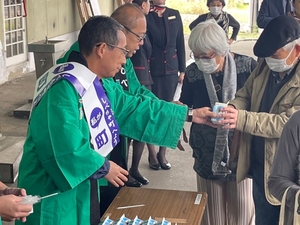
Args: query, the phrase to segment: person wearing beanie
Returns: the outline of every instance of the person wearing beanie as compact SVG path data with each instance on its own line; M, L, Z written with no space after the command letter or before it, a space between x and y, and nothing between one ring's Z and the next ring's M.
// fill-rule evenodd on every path
M208 7L210 12L201 15L189 25L190 30L192 30L199 23L209 19L214 19L222 28L225 32L228 39L229 26L230 27L232 27L232 34L228 41L230 45L236 39L240 29L240 25L238 21L232 16L223 10L226 4L224 0L207 0L207 8Z
M255 205L256 221L256 225L271 225L278 224L279 219L281 194L277 194L277 189L274 180L269 182L272 192L268 188L268 181L278 141L280 137L284 126L292 115L300 108L300 68L299 64L300 50L300 28L298 23L293 17L284 15L277 17L269 22L255 44L254 49L254 54L261 59L257 67L250 76L243 87L236 94L236 98L229 102L229 106L222 109L224 119L219 123L225 128L238 130L242 132L239 145L239 153L237 171L237 180L238 182L250 175L253 179L253 196ZM273 165L273 170L283 165L281 161L280 164ZM271 187L275 185L274 189Z

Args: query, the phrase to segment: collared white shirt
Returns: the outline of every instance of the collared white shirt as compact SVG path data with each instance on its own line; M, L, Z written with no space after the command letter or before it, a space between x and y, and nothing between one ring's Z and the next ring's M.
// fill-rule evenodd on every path
M286 8L287 0L283 0L282 2L284 11L284 14L286 14ZM291 4L291 12L294 12L295 11L293 5L292 0L289 0Z

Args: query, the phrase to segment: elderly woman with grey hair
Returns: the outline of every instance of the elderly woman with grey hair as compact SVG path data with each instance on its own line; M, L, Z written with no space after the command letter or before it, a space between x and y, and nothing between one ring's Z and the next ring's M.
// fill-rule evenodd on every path
M195 158L194 169L197 174L197 187L199 191L208 193L208 202L201 225L247 225L254 224L254 206L252 196L252 183L250 179L246 179L237 184L235 175L237 152L233 151L237 143L236 141L238 133L222 129L222 127L214 127L192 123L190 135L190 145L193 150L193 157ZM257 63L253 58L235 53L230 52L227 38L223 29L213 20L209 20L199 23L192 31L189 40L189 46L192 51L191 56L196 61L186 68L186 71L180 101L192 108L205 108L210 111L216 101L225 103L234 98L235 92L242 87L252 71L256 68Z

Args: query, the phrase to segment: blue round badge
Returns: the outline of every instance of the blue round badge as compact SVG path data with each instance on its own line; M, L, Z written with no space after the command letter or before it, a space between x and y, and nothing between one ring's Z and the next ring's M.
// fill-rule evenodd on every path
M55 74L61 73L67 71L72 70L74 69L74 65L70 63L64 63L66 64L62 64L58 66L57 66L53 72Z
M91 113L90 120L90 125L92 128L96 128L99 124L102 117L102 113L103 114L101 109L97 107L93 109Z

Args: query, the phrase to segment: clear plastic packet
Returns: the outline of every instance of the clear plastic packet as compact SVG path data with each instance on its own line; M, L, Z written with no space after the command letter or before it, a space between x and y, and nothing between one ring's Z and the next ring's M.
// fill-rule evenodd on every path
M24 199L19 203L22 204L34 204L39 202L44 199L57 195L59 193L55 193L51 194L41 197L38 195L29 195L22 197Z
M34 196L30 195L26 195L28 196L24 196L22 202L21 200L20 204L35 204L41 201L41 197L37 195Z

